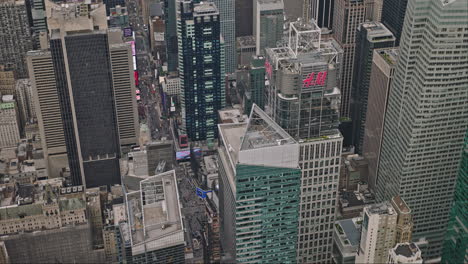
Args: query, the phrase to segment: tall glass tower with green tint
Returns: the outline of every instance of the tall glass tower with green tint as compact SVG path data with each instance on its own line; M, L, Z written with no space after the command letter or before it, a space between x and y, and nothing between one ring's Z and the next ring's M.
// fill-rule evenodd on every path
M427 248L421 247L424 261L435 261L439 263L450 213L461 154L460 149L468 127L468 76L466 72L468 65L467 53L468 47L467 39L468 31L468 0L410 0L408 4L400 45L400 52L388 100L377 180L377 189L376 196L379 201L387 200L398 194L403 198L414 213L413 241L427 240Z
M453 263L468 263L468 217L467 213L468 209L468 203L467 199L468 195L468 130L465 138L464 147L462 153L462 157L459 172L451 214L448 231L446 237L443 248L442 263L450 264Z
M299 168L299 144L293 139L261 110L258 106L254 104L249 119L247 123L224 124L219 125L220 137L219 157L220 163L220 199L221 237L224 261L228 262L249 263L296 263L296 244L297 240L301 170Z

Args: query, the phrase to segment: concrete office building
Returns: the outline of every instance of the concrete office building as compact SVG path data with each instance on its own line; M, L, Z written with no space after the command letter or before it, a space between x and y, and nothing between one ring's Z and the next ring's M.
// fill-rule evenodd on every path
M384 0L383 2L381 14L381 22L392 32L396 39L395 45L398 46L400 41L401 36L403 27L403 24L405 17L408 0Z
M468 217L466 213L468 210L468 203L466 202L468 175L468 130L467 132L462 152L462 158L460 164L458 177L455 192L454 201L451 212L448 230L446 234L443 248L442 263L463 263L468 261L468 254L467 250L468 246Z
M388 261L385 263L392 264L398 264L402 263L409 264L422 264L423 260L421 256L421 251L418 246L414 243L398 243L395 247L389 250L389 252Z
M15 90L15 79L16 81L15 75L13 70L11 69L6 68L4 65L0 65L0 96L3 95L14 95L16 91Z
M173 170L158 175L139 179L138 190L131 189L131 186L126 186L125 201L126 199L128 221L120 224L125 225L126 232L119 239L124 240L127 248L126 252L122 254L124 261L132 263L168 263L183 264L185 260L184 255L185 244L184 235L184 230L178 189L175 171Z
M336 0L333 18L333 37L343 49L343 59L341 71L340 88L342 96L340 113L342 117L347 117L351 118L351 98L352 88L353 70L355 58L356 36L359 25L367 20L372 19L373 0L359 0L355 1L349 0Z
M314 22L308 23L299 21L290 24L290 33L287 47L267 49L265 67L269 84L267 90L267 104L266 109L277 123L294 138L299 141L300 147L299 154L302 171L300 213L299 220L297 262L304 263L326 263L331 261L332 245L332 233L338 194L338 185L340 170L340 161L343 138L338 130L340 93L337 87L339 75L342 51L334 40L321 41L321 30Z
M299 148L299 144L270 118L258 106L254 104L247 123L219 124L220 136L220 147L218 151L220 164L220 192L221 240L224 256L224 261L244 263L249 262L274 263L295 263L296 255L297 233L300 187Z
M366 118L364 129L364 136L362 148L362 153L368 162L369 173L368 182L370 189L375 190L378 171L378 167L380 158L383 133L383 128L386 116L389 95L395 67L398 57L398 48L388 48L386 49L378 49L374 50L369 85L368 100Z
M374 49L381 48L393 47L395 39L393 35L385 26L378 22L366 22L358 26L357 33L355 55L354 62L352 90L351 110L353 126L353 144L355 148L355 152L362 155L362 147L365 134L365 125L368 102L368 98L370 85L370 80Z
M164 81L162 83L163 90L167 95L180 96L181 94L181 89L180 78L177 76L176 76L169 75L164 77Z
M235 1L229 0L212 0L217 8L219 13L220 25L220 33L223 38L224 42L224 53L225 69L225 73L234 73L237 68L236 43L235 5Z
M174 150L173 141L169 140L165 140L163 141L153 142L146 145L147 158L148 166L148 175L155 175L155 171L160 163L165 162L165 168L172 168L175 162L174 157Z
M14 70L16 78L27 78L28 74L25 60L25 56L27 52L33 49L33 42L29 25L27 6L24 0L2 0L0 3L0 36L2 36L0 39L0 65L4 65Z
M76 3L63 6L47 1L46 6L49 30L51 30L51 51L32 52L28 58L33 86L38 99L37 108L41 134L45 147L46 157L60 155L60 164L53 164L55 160L48 160L49 171L68 166L63 160L63 154L67 154L69 167L72 175L73 183L79 185L85 180L88 187L120 182L118 162L121 146L136 144L138 131L135 97L131 64L131 54L130 47L122 43L120 30L115 29L107 31L107 22L105 16L105 7L101 4L80 6L78 9ZM90 66L84 68L80 66L86 63ZM84 47L91 45L93 49ZM48 143L55 143L48 147ZM82 92L88 89L88 93Z
M399 229L398 226L411 226L410 210L409 209L399 196L392 198L392 202L385 202L368 206L364 208L363 215L363 219L360 243L356 259L356 263L384 263L387 261L390 249L394 247L396 243L408 242L408 233L398 236L397 234ZM411 238L411 229L409 233L409 238Z
M251 65L250 64L250 62L252 58L256 53L256 44L255 37L250 35L248 36L238 37L237 40L237 59L238 65L240 68Z
M0 148L8 148L15 147L20 141L20 118L18 109L17 104L14 99L12 95L5 95L1 97L0 106Z
M16 101L18 105L19 117L20 132L23 137L25 135L24 131L27 124L31 124L36 122L36 115L34 103L33 93L31 84L30 79L20 79L16 81Z
M283 35L284 11L284 7L283 0L256 0L254 5L253 14L254 25L253 26L253 35L255 36L256 46L256 56L264 55L264 48L273 48L277 46L277 42L282 39Z
M347 264L354 264L359 245L360 235L360 230L362 223L362 218L356 216L356 218L340 220L336 221L334 225L333 238L334 243L333 250L333 257L334 263Z
M332 29L333 24L333 20L334 4L335 0L304 0L304 5L302 18L306 21L313 19L317 22L317 25L321 28Z
M89 224L81 224L79 225L63 227L59 229L31 232L20 234L5 236L0 238L4 244L11 263L71 263L75 262L86 263L105 263L105 255L103 250L94 250L91 239L92 234Z
M220 22L220 13L214 4L210 2L204 2L196 5L193 1L185 1L179 1L177 27L178 31L179 55L179 69L182 91L181 95L182 121L182 131L185 132L190 140L195 141L217 138L218 134L217 130L218 116L217 111L224 107L225 102L224 73L224 51L222 40Z
M428 242L428 247L422 251L425 261L440 261L441 248L447 226L461 154L460 150L468 125L468 109L466 105L468 98L468 77L465 72L468 65L468 60L464 59L468 46L466 40L468 17L468 0L441 1L437 0L424 1L415 0L409 1L401 40L400 53L394 76L388 101L377 181L377 199L381 201L398 194L407 202L414 214L414 240L425 238ZM420 38L432 40L419 42Z

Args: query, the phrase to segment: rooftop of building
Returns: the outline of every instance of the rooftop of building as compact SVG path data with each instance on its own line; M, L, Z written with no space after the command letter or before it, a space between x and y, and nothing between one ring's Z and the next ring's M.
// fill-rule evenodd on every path
M227 171L229 181L233 190L235 189L236 165L240 164L258 166L278 167L285 168L298 168L298 160L299 146L296 141L255 104L254 104L248 120L242 123L224 124L219 124L220 139L223 143L224 148L221 149L220 162L228 166Z
M395 40L395 38L392 32L386 27L382 23L374 21L369 21L361 24L361 27L366 29L367 31L367 37L369 41L375 42L384 41Z
M390 202L387 201L379 203L373 204L372 204L366 207L366 211L374 215L392 215L396 214L396 213L393 207Z
M199 16L210 15L219 14L218 8L216 6L213 2L208 2L204 1L206 2L200 2L199 4L195 4L194 7L194 12L193 14L195 18L195 16Z
M359 217L356 218L340 220L339 220L335 222L335 226L344 244L347 245L354 247L359 245L360 238L360 234L361 232L360 227L362 223L362 219Z
M242 114L241 110L236 108L234 108L228 107L230 108L225 108L218 111L218 112L220 119L220 123L225 123L223 124L232 123L241 123L245 122L248 118L247 115Z
M399 49L398 47L396 48L390 48L376 49L375 52L381 56L388 64L392 66L397 64L396 63L398 58L399 53Z
M261 10L280 10L284 9L284 5L283 0L257 0L258 5L260 5Z
M396 255L405 256L403 257L409 258L420 257L420 250L418 246L414 243L398 243L392 250L394 251Z
M130 217L129 222L132 232L131 236L133 248L132 249L134 255L149 251L155 250L177 244L184 243L183 226L176 176L174 169L140 181L140 190L135 192L126 193L128 212Z
M239 47L241 48L246 47L255 47L256 43L255 38L254 36L243 36L241 37L237 37L238 48Z
M398 195L392 198L392 202L395 208L396 207L399 212L404 213L411 213L411 210L401 196Z

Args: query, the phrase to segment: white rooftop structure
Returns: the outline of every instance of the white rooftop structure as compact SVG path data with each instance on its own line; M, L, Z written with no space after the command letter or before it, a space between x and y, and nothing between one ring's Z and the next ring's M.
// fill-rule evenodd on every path
M174 170L152 176L140 181L140 190L135 192L125 193L131 234L132 253L134 256L142 253L156 250L184 243L184 231L176 177Z

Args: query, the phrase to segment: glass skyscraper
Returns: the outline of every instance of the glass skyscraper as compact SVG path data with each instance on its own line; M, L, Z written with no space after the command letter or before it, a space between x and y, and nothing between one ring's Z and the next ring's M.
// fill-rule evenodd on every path
M408 4L400 45L400 56L397 64L388 102L377 182L377 199L383 201L399 194L407 203L414 213L414 222L413 241L424 239L428 241L427 248L422 250L423 257L426 261L440 257L442 244L447 226L460 159L460 150L468 125L468 76L466 72L468 65L467 53L468 47L467 39L468 29L468 0L410 0Z
M224 258L227 263L296 263L296 246L300 189L299 144L261 110L258 106L254 103L248 122L219 125L220 133L220 146L218 150L220 167L220 205L221 227L221 240Z
M468 218L467 212L468 210L468 204L467 200L468 194L468 130L465 139L464 146L462 152L462 158L460 164L459 172L455 192L454 201L452 208L448 230L444 244L442 259L442 263L450 264L451 263L468 263Z
M236 25L235 18L236 20L235 9L235 1L231 0L213 0L219 12L220 20L220 31L222 36L224 40L225 72L228 73L234 73L237 68L237 63L236 40Z
M299 162L301 169L301 191L300 210L297 241L298 245L296 262L300 263L331 263L333 225L335 220L338 191L338 180L340 172L340 160L343 138L338 129L339 119L340 91L337 87L343 51L334 40L321 41L321 29L314 23L298 21L290 24L290 33L287 47L266 49L266 59L265 66L269 84L267 88L268 102L266 108L275 121L294 138L299 142Z
M396 45L398 46L400 39L402 31L408 0L384 0L383 2L381 22L393 33L396 38Z
M197 4L192 1L179 1L177 26L179 51L178 56L179 72L181 80L182 91L181 96L182 116L183 120L182 129L188 136L190 140L195 141L217 138L218 134L217 130L218 116L218 110L224 106L225 102L224 75L224 50L222 40L220 33L220 15L215 5L211 2L205 2Z

